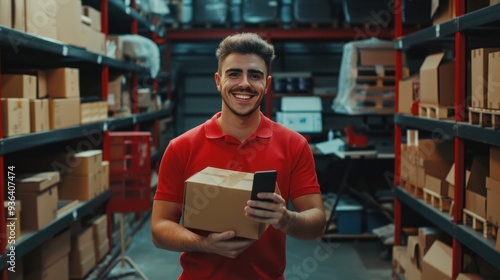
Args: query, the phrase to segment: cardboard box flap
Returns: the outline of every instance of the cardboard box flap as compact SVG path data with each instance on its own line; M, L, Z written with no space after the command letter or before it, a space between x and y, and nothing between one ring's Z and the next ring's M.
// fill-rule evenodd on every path
M60 176L59 172L42 172L40 173L35 173L22 175L17 178L16 179L17 188L19 192L35 192L42 191L56 184L60 181Z
M253 174L251 173L243 172L221 169L212 167L208 167L195 174L186 181L192 183L197 183L209 185L215 185L220 187L231 188L246 190L252 190Z
M500 194L500 182L499 182L495 180L490 177L486 177L486 189L490 191L499 192Z
M438 240L436 240L432 245L424 256L423 261L432 266L443 274L447 276L451 279L452 273L452 248Z
M446 181L450 184L454 186L455 184L454 176L455 168L455 164L453 164L446 178ZM466 171L465 185L467 185L470 177L470 172L471 171L467 170Z
M409 236L407 242L407 250L409 258L412 263L416 264L417 267L420 268L421 264L419 263L420 259L419 238L418 236Z
M427 56L422 65L420 69L421 70L430 70L437 69L444 58L445 54L444 52L440 52L442 53L438 53Z
M486 182L486 177L489 176L489 156L476 155L473 160L471 169L470 173L470 177L466 186L467 189L476 193L482 196L486 197L486 190L485 186Z
M101 154L102 154L102 150L89 150L87 151L79 152L74 155L74 157L82 158L86 158L95 156Z

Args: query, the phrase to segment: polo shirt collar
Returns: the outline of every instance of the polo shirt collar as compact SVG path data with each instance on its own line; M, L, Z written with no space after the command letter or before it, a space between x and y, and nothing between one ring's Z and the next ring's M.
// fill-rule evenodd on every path
M207 138L211 139L215 139L224 137L225 135L219 125L217 120L220 116L222 112L217 112L211 119L206 121L205 128L205 133ZM261 112L260 112L261 121L255 135L260 138L270 138L273 133L272 125L274 123Z

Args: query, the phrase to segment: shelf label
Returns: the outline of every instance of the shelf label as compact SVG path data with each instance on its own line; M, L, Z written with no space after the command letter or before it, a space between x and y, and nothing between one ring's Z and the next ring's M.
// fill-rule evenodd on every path
M398 40L398 49L403 49L403 41L402 40Z
M76 221L78 218L78 214L76 210L72 212L72 216L74 221Z
M99 55L97 58L97 64L101 64L102 62L102 56Z
M103 131L107 131L108 130L108 126L107 122L103 122Z
M130 15L131 10L130 7L126 7L125 9L125 13L128 15Z
M62 54L63 56L67 56L68 54L68 50L67 46L63 46Z
M133 124L136 124L137 122L137 118L134 114L132 121L133 119Z
M436 25L435 32L436 30L436 37L440 37L440 25L438 25L440 24Z

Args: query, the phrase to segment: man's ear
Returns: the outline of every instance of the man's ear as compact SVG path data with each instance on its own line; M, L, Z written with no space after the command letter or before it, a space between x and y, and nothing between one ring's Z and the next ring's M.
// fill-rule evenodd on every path
M218 72L215 72L214 77L217 89L220 93L221 90L220 79L220 76Z
M267 93L270 89L272 81L272 76L269 75L267 78L266 83L265 93L267 94Z

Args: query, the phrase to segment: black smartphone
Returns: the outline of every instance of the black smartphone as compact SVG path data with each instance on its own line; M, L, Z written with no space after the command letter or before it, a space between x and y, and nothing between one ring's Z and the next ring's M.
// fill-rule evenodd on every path
M272 202L272 200L266 199L261 199L257 197L257 194L261 192L269 192L274 193L275 189L277 174L276 170L268 170L264 171L258 171L254 173L254 175L251 196L251 200L255 200L266 201Z

